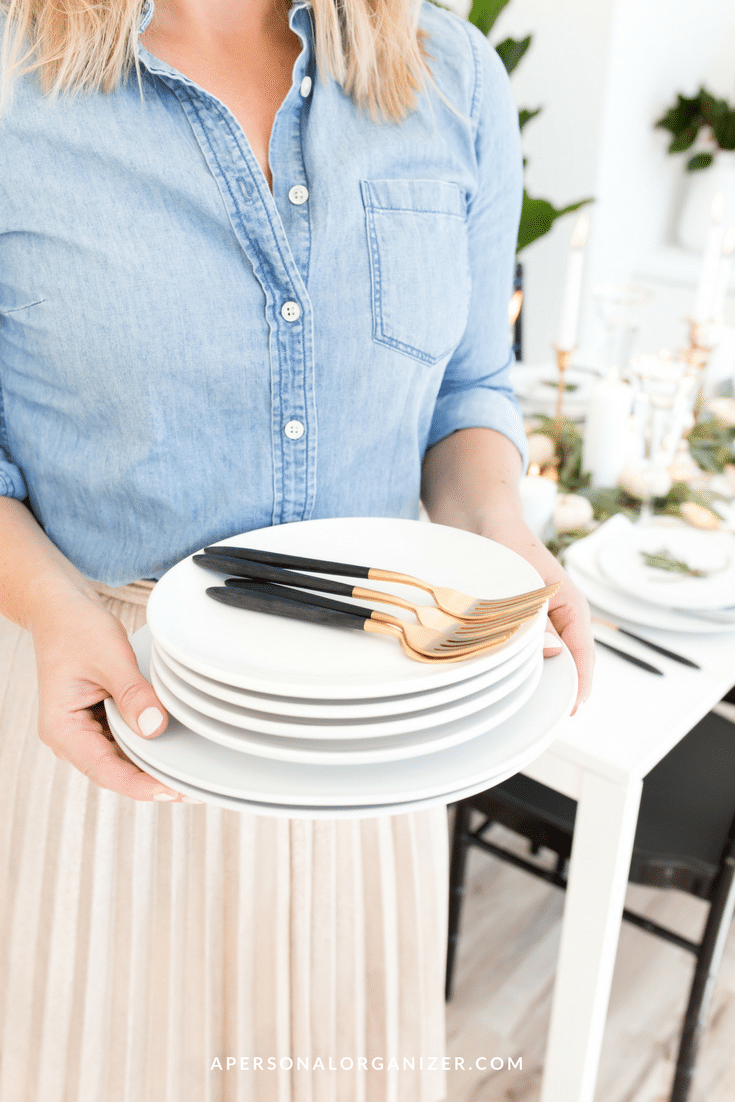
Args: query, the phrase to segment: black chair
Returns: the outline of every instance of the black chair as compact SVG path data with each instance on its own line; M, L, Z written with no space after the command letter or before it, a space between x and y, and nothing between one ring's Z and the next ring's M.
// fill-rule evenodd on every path
M702 941L698 944L638 914L625 910L622 918L695 954L696 965L684 1022L670 1102L685 1102L688 1096L697 1053L727 933L735 907L735 724L711 712L645 777L629 877L637 884L682 890L711 903ZM468 849L472 845L565 889L565 871L571 848L577 802L519 773L498 786L456 804L450 873L449 931L445 996L450 999ZM556 854L555 869L549 870L504 849L482 837L493 823L499 823L529 840L532 856L543 846ZM483 820L479 828L471 830L472 812L482 812Z

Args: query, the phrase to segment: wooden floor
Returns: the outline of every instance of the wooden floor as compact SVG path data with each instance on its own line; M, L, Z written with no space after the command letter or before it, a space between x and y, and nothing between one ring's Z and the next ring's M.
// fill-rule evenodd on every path
M448 1054L473 1067L478 1056L486 1056L487 1070L450 1071L448 1102L537 1102L563 906L563 892L474 848L469 855L467 886L453 998L448 1006ZM693 958L685 951L624 922L619 945L595 1102L668 1102L681 1020L688 994ZM699 1055L690 1102L735 1102L735 930L731 931L715 992L709 1030ZM626 905L698 940L708 905L683 893L630 886ZM523 842L496 825L487 836L526 854ZM504 1062L504 1070L490 1070L493 1057ZM507 1064L522 1057L522 1070Z

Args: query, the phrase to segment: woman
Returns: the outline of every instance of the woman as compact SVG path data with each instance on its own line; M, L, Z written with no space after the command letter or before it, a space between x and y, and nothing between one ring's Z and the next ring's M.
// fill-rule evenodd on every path
M479 33L446 12L404 0L357 0L286 4L277 0L118 0L99 6L79 0L6 0L0 132L0 491L0 606L5 670L0 815L2 978L0 1102L241 1099L439 1100L443 1076L420 1068L419 1057L441 1057L446 821L442 810L364 822L286 822L199 808L165 808L183 798L123 760L107 736L100 701L111 695L130 727L151 738L165 729L166 713L136 665L125 634L141 625L150 581L195 548L244 530L323 515L416 516L420 491L432 519L495 538L530 559L547 581L564 580L550 619L578 660L581 699L589 690L592 662L586 607L557 564L522 523L517 491L525 441L508 384L507 306L520 197L520 159L516 118L501 65ZM40 742L35 738L31 640L38 673ZM318 1070L288 1069L299 1056Z

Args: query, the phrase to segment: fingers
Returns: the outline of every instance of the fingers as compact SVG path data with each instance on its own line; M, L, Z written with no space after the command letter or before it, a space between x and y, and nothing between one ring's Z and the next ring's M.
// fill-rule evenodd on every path
M560 653L563 645L559 636L550 619L547 618L547 622L544 636L543 657L551 657Z
M77 712L55 715L51 712L44 721L54 733L53 739L41 737L52 747L57 756L67 761L87 777L92 783L138 801L191 802L178 792L146 774L122 754L115 742L106 737L103 725L91 716L92 709L83 709Z
M168 722L168 716L151 686L141 673L130 644L125 643L106 666L103 685L112 697L124 721L133 731L146 738L154 737L164 730Z
M578 681L578 693L571 715L575 714L580 704L587 700L591 691L595 657L594 642L591 631L591 623L589 607L586 601L570 582L565 584L555 597L561 601L549 610L549 618L553 628L570 651L577 667Z

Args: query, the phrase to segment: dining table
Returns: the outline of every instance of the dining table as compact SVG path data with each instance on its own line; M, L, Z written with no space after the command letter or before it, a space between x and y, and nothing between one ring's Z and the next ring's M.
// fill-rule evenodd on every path
M546 1051L539 1102L589 1102L593 1100L642 787L645 776L735 684L735 631L719 634L695 634L649 629L619 619L617 623L699 664L700 670L686 667L600 625L595 626L596 636L656 666L664 676L652 675L599 646L591 696L574 715L563 722L552 745L522 772L578 802Z

